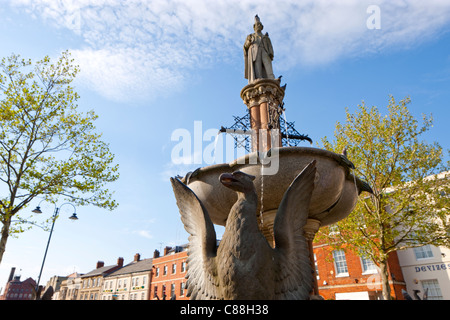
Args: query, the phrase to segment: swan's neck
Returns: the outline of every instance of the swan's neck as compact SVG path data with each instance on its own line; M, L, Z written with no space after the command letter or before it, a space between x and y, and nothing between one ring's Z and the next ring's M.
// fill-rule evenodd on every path
M236 202L231 209L227 222L226 227L226 231L241 234L251 232L255 232L259 230L258 228L256 216L257 204L258 200L256 192L253 190L245 193L238 192L238 198Z

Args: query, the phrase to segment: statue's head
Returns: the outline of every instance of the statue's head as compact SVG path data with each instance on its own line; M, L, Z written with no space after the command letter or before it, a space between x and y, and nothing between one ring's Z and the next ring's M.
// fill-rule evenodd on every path
M245 193L254 190L254 186L253 181L256 177L240 171L236 171L232 173L224 173L220 175L219 180L224 186L229 188L235 191Z
M253 26L255 32L262 31L263 29L263 24L262 24L258 15L256 15L255 18L255 22Z

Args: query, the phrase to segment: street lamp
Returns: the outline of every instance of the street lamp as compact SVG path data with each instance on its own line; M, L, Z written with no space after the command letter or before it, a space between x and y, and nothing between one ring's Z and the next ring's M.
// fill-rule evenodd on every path
M55 203L55 208L54 213L52 219L52 224L44 256L41 267L36 286L36 292L37 292L39 288L39 284L43 269L45 262L48 249L51 238L53 231L54 225L59 212L60 208L65 205L71 205L74 209L74 213L68 218L71 220L78 220L78 218L76 214L76 209L74 205L70 203L65 203L61 205L58 208ZM44 200L42 200L37 207L33 210L31 211L34 213L41 214L42 212L39 205Z

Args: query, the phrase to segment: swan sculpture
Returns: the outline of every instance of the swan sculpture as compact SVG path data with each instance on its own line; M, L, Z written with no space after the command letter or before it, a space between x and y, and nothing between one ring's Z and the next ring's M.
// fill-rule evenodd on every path
M205 207L193 191L177 178L170 178L185 230L190 234L187 264L187 294L191 299L234 300L270 299L277 300L310 299L313 282L313 274L309 256L308 246L302 230L308 218L308 211L316 173L316 161L312 160L297 176L285 192L277 211L273 229L275 245L271 247L259 229L257 218L258 199L253 182L255 177L240 171L222 174L219 179L223 186L231 189L237 193L237 200L232 207L226 222L225 229L221 242L217 247L214 226Z

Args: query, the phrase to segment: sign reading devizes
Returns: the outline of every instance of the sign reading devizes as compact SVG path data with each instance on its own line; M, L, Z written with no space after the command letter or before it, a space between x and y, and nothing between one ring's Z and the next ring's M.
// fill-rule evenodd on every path
M442 264L435 264L422 266L420 267L416 266L415 269L416 272L420 272L437 271L450 270L450 263L446 264L444 263L440 263Z

